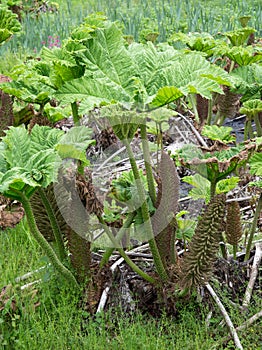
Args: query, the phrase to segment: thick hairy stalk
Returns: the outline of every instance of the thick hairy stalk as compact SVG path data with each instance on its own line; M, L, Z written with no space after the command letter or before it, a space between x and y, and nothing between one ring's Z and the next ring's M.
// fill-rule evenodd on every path
M235 260L236 258L237 246L242 236L242 227L241 222L240 207L238 202L234 201L227 204L226 226L226 232L225 230L227 242L233 246L233 256Z
M196 101L196 96L192 94L190 94L189 93L188 98L191 104L194 114L196 122L199 123L200 120L199 117Z
M134 217L135 217L136 213L137 212L131 212L133 213L129 213L128 216L123 225L120 229L118 233L115 238L115 239L118 243L122 239L125 234L127 229L132 225ZM108 262L110 257L114 251L114 248L110 248L112 247L106 249L105 253L104 253L100 263L100 268L101 268Z
M249 237L248 242L246 248L246 252L244 260L245 261L249 260L251 248L253 239L257 226L258 219L262 209L262 192L261 192L257 205L253 220Z
M71 272L63 265L50 245L46 240L39 230L36 223L30 203L28 199L24 194L19 192L21 198L21 202L24 208L26 214L29 227L31 233L45 253L54 267L61 276L72 286L79 288L79 286L75 278Z
M260 137L262 136L262 128L260 122L259 117L260 116L256 115L254 117L255 124L256 126L257 136Z
M148 242L153 256L155 266L158 273L162 281L166 281L168 279L168 275L165 269L160 255L158 249L154 236L149 213L147 202L145 196L143 185L141 180L136 162L130 144L126 141L125 144L128 154L129 159L132 169L134 176L136 180L138 195L140 199L143 221L145 226L146 236L150 238Z
M211 181L210 184L210 196L211 200L215 195L216 193L216 189L217 181Z
M141 137L142 141L143 155L145 164L147 181L148 185L149 193L149 195L154 205L156 202L156 192L155 187L154 178L152 170L150 155L149 146L147 136L146 124L142 124L140 127Z
M135 272L142 277L142 278L151 283L155 285L156 281L153 277L150 276L142 270L128 257L123 248L120 248L118 247L118 243L112 233L108 228L103 218L98 216L98 218L100 222L103 226L106 233L109 238L114 246L119 248L117 248L116 248L119 252L126 262L133 270Z
M72 102L74 103L71 103L71 107L72 113L74 124L75 126L79 125L80 122L79 121L80 117L79 119L78 108L78 107L76 102Z
M225 202L226 198L225 194L220 194L213 198L208 205L202 217L199 221L192 239L189 246L189 253L186 254L181 265L181 284L184 289L199 285L205 284L212 273L213 264L215 261L223 228L223 222L225 214Z
M42 202L43 203L49 219L55 239L58 250L60 260L62 261L66 260L67 256L65 248L64 241L60 227L57 221L55 213L49 201L45 191L44 189L40 188L38 191L41 198Z
M246 118L244 130L244 141L248 140L248 138L253 138L252 122L250 117L247 116Z

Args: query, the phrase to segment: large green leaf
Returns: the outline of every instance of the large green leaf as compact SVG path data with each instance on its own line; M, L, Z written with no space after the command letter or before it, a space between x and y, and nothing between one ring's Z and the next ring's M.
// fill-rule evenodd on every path
M85 110L87 111L93 109L94 106L98 106L102 103L110 103L115 101L124 102L130 102L131 97L123 88L123 87L110 80L106 77L100 78L95 78L91 76L84 76L84 77L70 81L66 83L58 90L56 94L56 98L60 100L64 103L71 103L77 101L82 101L79 109L83 111Z
M87 51L77 53L78 59L86 65L85 76L81 78L66 83L56 94L57 98L65 102L82 101L80 105L80 111L84 112L102 104L117 102L123 103L132 102L152 103L153 108L167 104L185 95L198 93L207 98L212 98L212 92L223 93L220 84L231 85L230 77L223 69L215 68L202 56L194 53L186 55L179 53L167 44L159 51L151 44L132 44L127 51L122 41L121 33L112 25L106 29L99 31L96 36L92 39ZM116 32L116 38L112 36ZM93 49L91 53L90 45Z
M243 66L239 67L233 70L230 74L234 80L235 86L233 90L235 92L242 95L241 100L244 102L250 99L259 99L262 94L262 66L258 64L251 64L253 65Z
M246 114L250 116L254 116L261 112L262 112L262 100L258 99L253 99L255 100L249 100L243 103L243 105L240 109L240 113Z
M51 98L52 94L55 90L50 86L48 86L41 81L40 77L34 76L28 77L30 76L22 76L18 79L20 80L4 83L1 85L1 89L6 93L16 97L28 103L36 103L42 105L48 102Z
M11 127L6 131L6 135L3 139L3 141L6 145L5 150L4 148L3 154L10 168L15 167L24 167L28 160L30 156L30 139L27 131L24 125L20 127Z
M56 180L59 167L61 163L61 159L57 155L54 150L45 150L37 153L30 158L25 167L14 167L1 175L0 182L0 192L6 195L15 195L15 190L21 191L27 186L33 187L33 188L41 186L46 187L52 182Z
M154 108L164 106L184 96L183 92L177 88L173 86L167 86L160 88L158 91L150 104L151 107Z
M241 28L236 30L224 33L224 35L228 37L232 45L237 46L239 46L244 45L248 38L249 38L250 34L254 33L256 31L254 28L244 27L246 28Z
M181 53L172 47L167 45L159 50L150 42L146 44L142 44L134 43L130 45L128 49L136 68L135 72L139 77L142 83L145 87L149 95L155 94L159 88L168 85L173 85L171 84L167 84L167 80L164 79L166 72L170 70L181 57Z
M254 174L258 176L262 176L262 153L258 153L257 151L250 159L250 170L251 174Z
M239 47L233 46L235 47L229 48L226 51L222 50L220 53L227 57L231 60L238 64L240 66L244 66L249 65L256 62L261 62L262 60L262 52L256 49L257 48L250 47L242 48L244 47Z
M34 153L37 151L54 148L55 145L59 143L59 142L64 135L64 131L54 128L53 128L46 126L40 126L36 124L33 128L31 132L30 137L31 144L30 153Z
M47 150L39 151L31 157L27 163L26 169L30 171L31 176L37 183L43 187L47 187L48 185L56 180L59 167L62 161L61 159L53 149L49 149Z
M206 125L203 127L202 134L212 140L217 140L221 141L225 143L230 143L235 141L236 139L237 138L233 135L231 135L231 133L233 129L230 127L221 126L213 125Z
M55 147L59 155L63 159L68 158L77 159L82 161L84 165L90 165L86 157L86 150L90 145L95 143L95 140L92 139L92 129L82 126L77 126L72 128L63 136L59 142Z
M17 16L9 10L3 7L1 8L0 6L0 44L6 41L15 33L19 32L21 29L21 25L17 18Z
M33 187L39 186L39 184L32 178L30 173L27 169L18 167L15 167L0 175L0 193L5 194L3 195L14 194L15 197L15 192L11 189L21 191L25 188L26 185Z
M73 146L77 149L82 150L87 148L90 144L91 143L93 143L92 135L93 131L89 128L84 126L75 126L68 130L68 132L60 139L59 144L65 144Z

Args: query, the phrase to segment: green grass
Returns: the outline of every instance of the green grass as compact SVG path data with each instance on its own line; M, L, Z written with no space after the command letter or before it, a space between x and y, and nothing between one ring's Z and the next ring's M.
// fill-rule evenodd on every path
M27 229L27 225L23 221L14 229L9 229L5 231L0 232L0 272L1 270L0 278L1 286L11 283L14 283L15 278L46 264L42 259L41 252L38 248L37 244L30 236Z
M223 349L220 339L227 335L228 331L226 325L220 325L222 318L219 311L214 312L209 328L206 328L204 321L208 310L194 301L187 301L176 305L178 312L178 317L171 318L164 315L157 320L147 315L134 314L129 317L116 313L101 314L95 318L90 317L79 305L79 295L69 290L59 279L54 277L51 270L37 274L32 278L17 284L15 278L46 264L41 251L28 233L26 224L22 221L17 227L0 233L0 288L11 283L13 287L11 295L16 302L16 312L10 312L10 302L0 313L0 350L23 349L37 350L92 349L96 350L105 349L142 350L146 349L201 350ZM259 350L262 343L260 325L258 321L247 331L239 334L245 350ZM228 310L235 325L239 325L247 318L258 312L261 308L261 300L254 298L248 314L244 315L230 304L226 295L222 293L221 297ZM44 279L42 283L21 291L20 286L40 277ZM231 341L225 349L235 349ZM34 308L34 303L39 303L38 307Z

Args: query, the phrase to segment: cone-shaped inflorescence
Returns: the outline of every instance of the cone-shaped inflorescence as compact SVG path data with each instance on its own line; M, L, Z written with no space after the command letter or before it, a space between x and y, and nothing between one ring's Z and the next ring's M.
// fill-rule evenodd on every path
M213 198L208 205L202 217L199 221L192 239L189 246L189 253L185 255L185 257L181 265L181 284L183 289L190 288L197 285L201 285L207 282L212 272L212 268L216 258L216 254L218 250L222 232L223 230L223 222L225 214L225 202L226 198L225 194L220 194Z
M240 215L240 207L238 202L234 201L227 204L226 226L226 238L228 243L234 246L238 246L237 245L240 240L242 236L241 216Z
M172 263L175 263L175 235L176 227L175 216L178 210L179 190L179 179L175 164L168 154L162 151L161 163L160 161L159 172L160 178L158 188L158 192L156 205L157 209L156 213L152 216L152 225L154 233L156 237L156 243L163 263L166 268Z
M199 94L197 94L196 97L197 109L201 125L204 125L208 117L208 101L210 101L206 98L205 98Z
M74 206L75 197L77 196L81 202L87 213L92 214L101 215L103 209L102 205L97 198L93 187L92 182L91 174L88 172L84 175L77 173L75 179L74 177L70 179L70 175L67 180L69 185L70 181L71 183L69 190L71 187L71 200L69 200L67 205L70 212L70 215L81 220L81 212L79 217L79 214L77 211L77 207ZM72 228L68 233L68 247L70 252L71 262L74 269L76 273L77 279L80 283L85 281L86 278L90 277L91 251L91 244L90 237L86 236L89 234L86 226L86 234L83 234L83 232L75 232ZM89 216L87 214L86 218Z
M220 124L221 126L223 120L227 117L233 119L235 116L238 110L239 106L239 95L230 91L230 87L225 86L223 87L224 95L219 95L218 98L218 112L221 119Z
M55 242L55 238L47 212L42 202L41 197L39 191L36 191L30 199L31 204L33 212L35 217L40 231L48 242ZM43 190L54 212L55 217L60 228L61 232L65 232L67 225L63 217L60 212L59 208L57 204L56 199L54 193L53 186L51 183L47 188Z
M4 93L0 88L0 136L4 136L4 130L6 130L9 126L13 125L13 102L11 98L8 94ZM0 84L3 82L7 82L11 80L9 78L2 75L0 75Z

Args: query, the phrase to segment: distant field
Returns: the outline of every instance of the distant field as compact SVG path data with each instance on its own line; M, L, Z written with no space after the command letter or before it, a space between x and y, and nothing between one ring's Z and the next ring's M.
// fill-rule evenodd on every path
M102 0L80 1L58 0L59 9L57 13L42 13L36 18L32 18L32 15L26 17L23 22L23 33L18 37L13 38L2 50L10 50L14 52L17 50L40 50L43 42L47 40L48 36L58 36L61 40L67 37L73 27L82 22L86 15L90 13L99 11L104 13L112 20L117 20L123 25L125 33L133 35L137 41L141 31L149 29L159 33L158 41L166 41L171 34L178 31L188 32L197 31L205 31L212 34L222 31L232 30L240 26L238 19L241 16L248 15L252 17L248 25L255 28L261 36L262 30L260 26L262 22L262 4L260 0L255 1L237 0L232 1L220 0L207 1L179 0L129 0L125 1L117 0Z

